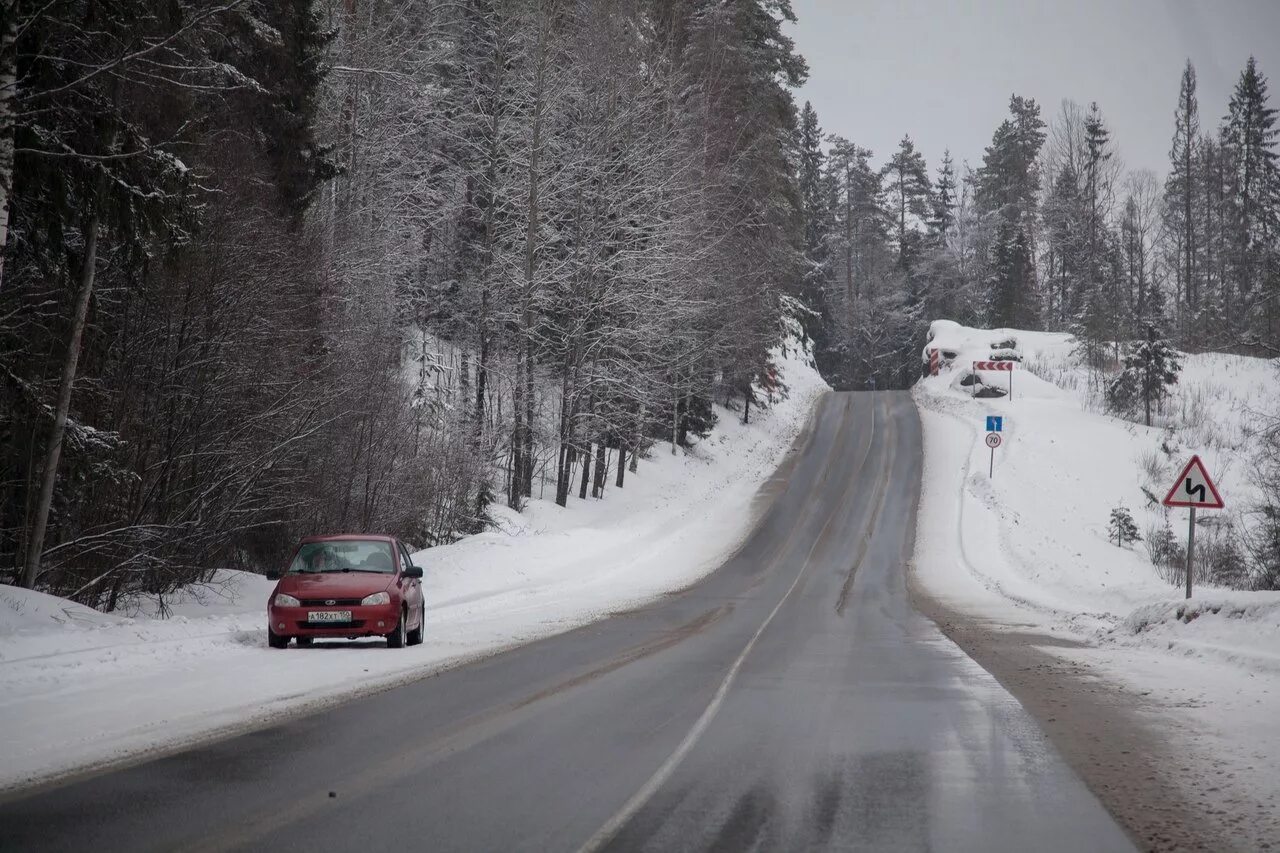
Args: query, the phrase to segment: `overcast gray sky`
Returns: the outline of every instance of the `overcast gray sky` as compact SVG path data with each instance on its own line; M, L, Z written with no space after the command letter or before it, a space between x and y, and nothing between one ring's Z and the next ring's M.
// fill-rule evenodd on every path
M880 163L907 132L928 159L931 176L947 146L958 164L966 159L976 168L1013 92L1036 99L1048 121L1067 97L1085 105L1096 99L1126 165L1165 174L1181 68L1188 57L1197 69L1202 129L1216 128L1241 69L1251 53L1270 82L1271 106L1280 107L1280 0L1060 0L971 0L967 3L938 0L792 0L800 23L790 31L810 67L810 79L796 97L814 102L823 128L872 149Z

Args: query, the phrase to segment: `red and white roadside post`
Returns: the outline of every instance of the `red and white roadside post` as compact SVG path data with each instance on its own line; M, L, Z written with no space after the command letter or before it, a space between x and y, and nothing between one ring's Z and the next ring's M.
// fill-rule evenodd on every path
M973 361L973 370L975 374L980 370L997 371L1003 371L1008 372L1009 376L1008 387L1008 397L1012 401L1012 379L1015 361Z
M941 357L939 348L929 348L929 368L930 376L938 376L940 372Z
M1186 561L1185 596L1189 600L1192 596L1196 515L1198 509L1223 509L1225 505L1216 487L1198 455L1193 455L1163 500L1163 504L1168 507L1184 507L1190 509L1190 517Z

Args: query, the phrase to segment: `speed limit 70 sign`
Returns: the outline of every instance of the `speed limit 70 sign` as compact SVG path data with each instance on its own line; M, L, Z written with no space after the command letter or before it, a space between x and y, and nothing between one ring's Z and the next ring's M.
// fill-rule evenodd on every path
M989 478L993 477L994 465L994 450L1002 444L1002 438L999 432L992 431L987 433L984 440L985 444L990 450L989 473Z

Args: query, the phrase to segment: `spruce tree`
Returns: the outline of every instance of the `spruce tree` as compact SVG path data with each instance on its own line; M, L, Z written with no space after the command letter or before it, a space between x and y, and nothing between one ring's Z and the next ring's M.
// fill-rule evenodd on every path
M986 322L993 327L1011 327L1023 329L1033 329L1039 326L1038 299L1034 289L1035 274L1029 239L1026 230L1019 221L1001 218L994 237L988 264L986 307Z
M980 213L994 222L992 242L988 251L986 308L989 323L1035 329L1039 324L1039 296L1032 247L1040 180L1039 153L1045 139L1045 126L1035 100L1013 95L1010 100L1010 116L997 129L977 174L976 199Z
M1110 537L1115 539L1117 546L1123 548L1125 544L1140 541L1142 538L1130 511L1122 504L1112 509L1108 529Z
M816 111L807 100L801 113L799 131L797 180L804 226L804 253L805 267L802 283L802 298L809 312L803 319L804 328L817 349L824 349L826 337L822 322L828 313L825 296L825 287L830 274L827 238L831 230L829 194L824 182L825 155L822 149L822 133Z
M1170 230L1179 244L1178 299L1180 334L1185 336L1188 331L1188 319L1198 306L1198 290L1196 284L1196 256L1197 238L1193 208L1197 196L1198 178L1195 168L1199 144L1199 123L1195 68L1188 59L1183 71L1175 116L1175 129L1170 152L1171 169L1166 182L1166 195Z
M1086 159L1084 173L1084 188L1087 207L1086 233L1087 245L1086 271L1088 288L1095 289L1100 286L1102 257L1106 211L1110 189L1106 167L1113 154L1110 148L1110 136L1096 103L1091 104L1085 123Z
M887 180L885 188L889 195L896 221L896 237L899 267L906 271L910 269L918 252L917 241L918 235L914 229L908 227L908 214L923 220L930 214L931 190L924 157L916 150L910 136L904 135L896 152L882 170L882 174Z
M1178 354L1167 341L1161 337L1155 323L1150 323L1147 328L1147 338L1132 345L1125 357L1123 371L1112 380L1107 389L1108 403L1114 411L1125 413L1132 411L1140 402L1143 407L1145 426L1151 426L1152 405L1157 404L1168 396L1170 387L1177 383L1182 366Z
M1267 79L1258 69L1254 58L1250 57L1235 87L1221 133L1221 149L1229 164L1227 211L1230 218L1228 256L1225 261L1232 290L1242 303L1258 305L1259 321L1256 326L1270 337L1273 333L1274 302L1278 287L1274 276L1265 282L1266 262L1275 250L1275 240L1280 224L1280 171L1275 144L1280 131L1276 127L1277 109L1268 105ZM1260 292L1269 285L1269 294Z
M944 152L934 185L931 216L929 222L932 235L940 244L944 240L953 226L956 200L956 181L953 161L948 148Z

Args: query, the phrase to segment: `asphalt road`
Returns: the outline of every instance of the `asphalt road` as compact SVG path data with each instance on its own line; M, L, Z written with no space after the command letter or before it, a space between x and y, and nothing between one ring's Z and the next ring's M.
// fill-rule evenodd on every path
M1022 707L910 606L905 586L921 472L921 431L911 399L904 393L827 394L796 452L762 493L762 517L744 546L704 582L639 610L281 725L0 803L0 850L476 850L775 850L1100 851L1133 849L1124 834L1058 755Z

